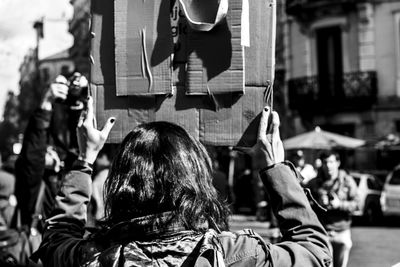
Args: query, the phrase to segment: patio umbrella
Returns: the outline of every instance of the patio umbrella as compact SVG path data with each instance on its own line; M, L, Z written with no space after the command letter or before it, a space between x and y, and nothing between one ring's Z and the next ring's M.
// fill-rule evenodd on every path
M345 148L356 148L361 146L365 144L364 140L349 137L321 130L321 127L316 127L315 130L298 135L283 141L284 148L289 150L292 149L320 149Z

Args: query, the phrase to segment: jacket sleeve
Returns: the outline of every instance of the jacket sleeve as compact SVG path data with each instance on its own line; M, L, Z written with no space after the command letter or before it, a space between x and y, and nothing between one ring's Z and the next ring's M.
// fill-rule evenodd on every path
M92 168L87 163L80 161L75 161L73 168L63 179L62 186L56 198L56 206L51 216L46 222L46 226L43 235L43 239L39 249L32 257L33 260L40 258L44 266L55 266L59 267L66 266L80 266L83 257L82 252L83 245L87 242L83 239L87 217L87 206L89 202L91 194L91 178Z
M47 142L47 134L50 123L51 115L51 111L39 109L34 112L29 121L24 134L24 139L22 149L16 163L15 173L16 175L16 195L21 213L21 222L25 225L30 225L31 221L31 217L34 212L36 201L45 169L45 158Z
M297 178L296 172L290 163L281 163L260 172L261 179L268 193L273 210L278 220L282 238L281 242L269 245L267 253L260 253L257 260L257 266L264 266L268 261L273 266L329 266L331 262L331 254L329 248L327 235L323 227L312 209L308 200Z

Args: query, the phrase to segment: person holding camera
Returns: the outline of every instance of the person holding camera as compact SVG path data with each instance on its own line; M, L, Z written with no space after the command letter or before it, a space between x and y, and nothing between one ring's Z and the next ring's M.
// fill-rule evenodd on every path
M66 100L68 93L68 89L65 78L58 77L55 83L51 84L48 88L39 106L32 115L25 130L22 148L16 163L15 173L16 177L16 185L15 190L20 214L21 224L29 228L32 223L34 214L37 213L38 203L37 205L38 198L44 198L44 194L50 194L49 190L45 190L44 181L50 186L50 181L55 181L60 170L61 164L60 158L54 148L50 146L48 138L53 107L56 100ZM50 204L52 210L52 205Z
M260 153L264 163L260 175L271 200L282 234L282 242L275 244L266 244L262 238L251 230L230 233L228 223L229 209L218 197L215 189L212 185L212 163L203 145L179 126L168 122L153 122L139 125L127 135L113 161L105 187L105 213L104 228L90 235L85 235L87 207L91 195L92 165L105 142L116 118L109 118L101 131L94 127L93 100L89 98L87 111L83 113L78 125L79 157L72 169L63 179L61 190L57 196L56 207L46 225L41 246L33 258L41 260L45 266L245 266L330 266L331 259L326 233L313 211L299 182L294 167L284 160L284 153L279 134L279 118L276 112L272 112L267 107L262 111L257 144L245 152Z
M59 188L61 171L64 162L60 158L51 136L54 135L51 131L52 117L55 110L55 104L60 103L79 115L84 106L87 96L87 91L88 83L85 77L75 71L68 80L65 76L59 75L55 80L46 90L38 108L34 112L31 117L25 130L23 144L21 151L17 160L15 169L16 181L15 189L18 206L17 210L20 216L20 223L14 219L14 227L20 224L26 228L40 228L41 224L53 209L55 198ZM71 128L76 129L77 119L71 119L67 121ZM73 153L68 153L69 157Z
M352 220L352 212L356 209L358 204L357 189L357 185L353 178L340 168L340 159L339 154L334 151L329 151L321 154L320 158L322 163L318 173L317 177L309 181L306 187L310 188L313 195L319 204L328 211L320 214L320 219L328 233L333 252L333 267L346 267L349 259L350 251L352 246L351 233L350 229Z

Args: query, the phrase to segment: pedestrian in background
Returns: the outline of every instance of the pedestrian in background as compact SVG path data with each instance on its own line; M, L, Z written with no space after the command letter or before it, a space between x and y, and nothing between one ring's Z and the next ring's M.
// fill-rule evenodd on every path
M138 126L127 135L113 161L105 188L106 216L103 230L88 237L83 237L87 214L86 206L90 198L92 166L116 119L110 118L101 132L94 128L93 102L90 97L87 112L83 114L78 127L78 135L80 154L72 169L64 178L53 215L48 221L41 247L35 256L40 258L45 266L229 266L329 266L331 260L326 233L312 209L301 187L292 164L284 161L284 152L279 133L279 116L268 109L262 111L257 144L252 149L245 149L249 153L259 153L263 158L264 165L260 173L279 222L284 242L275 244L265 244L263 239L252 231L228 232L229 209L219 199L216 191L212 184L212 163L204 146L179 126L166 122L153 122ZM272 126L268 124L271 115Z
M228 178L225 172L224 172L220 169L220 165L218 161L219 160L214 160L213 163L213 185L217 191L220 197L221 201L224 201L228 203L230 199L230 194L229 189Z
M216 148L212 146L207 146L206 148L212 162L213 168L213 175L212 173L213 181L213 185L217 191L221 200L226 202L229 203L231 202L231 197L227 174L222 170L218 156L218 154Z
M17 202L14 194L15 186L15 176L7 171L3 169L2 157L0 153L0 227L2 226L8 228L11 226L12 217L14 213Z
M57 152L50 144L49 135L50 131L51 119L53 112L53 106L56 100L66 100L68 93L68 87L58 82L52 84L47 88L43 98L39 106L34 112L30 118L26 129L25 130L22 148L16 163L15 173L16 177L16 186L15 190L18 203L18 209L20 213L21 224L29 229L33 221L33 216L46 217L50 213L53 208L55 196L58 190L59 179L59 175L61 168L61 161ZM36 202L41 201L40 205ZM44 192L40 193L42 189Z
M320 219L328 233L333 251L333 267L346 267L349 259L350 251L352 246L351 233L350 229L352 220L352 213L357 207L357 186L353 178L340 168L340 158L338 153L331 151L321 154L320 158L322 165L318 172L318 176L310 181L307 185L310 189L314 197L322 207L324 207L327 211L320 214Z
M307 163L306 162L304 155L304 153L302 150L298 150L294 156L293 162L297 169L300 173L303 178L302 184L306 184L312 179L316 177L317 173L312 165Z

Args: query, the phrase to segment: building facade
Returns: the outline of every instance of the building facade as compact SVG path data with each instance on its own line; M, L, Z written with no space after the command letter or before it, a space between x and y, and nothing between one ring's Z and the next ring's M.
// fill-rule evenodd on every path
M68 76L75 70L75 65L73 61L69 55L69 50L65 50L60 52L40 60L39 63L39 69L41 81L42 85L47 85L54 81L57 76L61 74L61 75Z
M84 76L89 77L90 71L90 0L71 0L70 2L73 7L74 12L69 24L69 32L73 35L74 39L74 43L70 50L70 56L73 60L75 64L76 70L84 75Z
M313 128L317 125L324 129L368 140L374 139L400 131L400 1L378 0L285 0L286 14L284 20L285 65L289 107L294 118L295 132L299 133Z
M19 106L18 104L18 109L20 124L20 130L23 131L30 116L39 103L42 93L42 88L40 85L40 81L39 74L37 70L38 64L37 57L37 53L35 49L30 49L24 57L23 61L19 68L20 77L19 84L20 92L18 96Z

